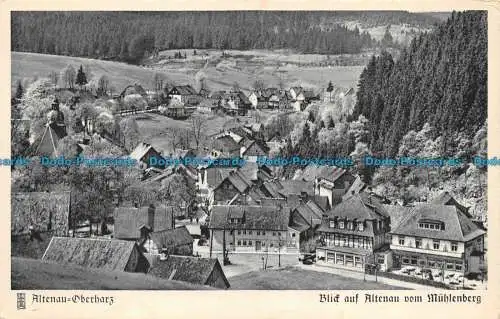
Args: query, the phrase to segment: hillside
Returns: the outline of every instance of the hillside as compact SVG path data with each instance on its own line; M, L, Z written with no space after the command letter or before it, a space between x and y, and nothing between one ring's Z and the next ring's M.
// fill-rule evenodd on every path
M107 272L74 266L69 267L34 259L12 257L11 262L11 289L16 290L25 289L58 290L163 290L188 290L211 289L210 287L199 286L182 282L176 281L163 280L156 277L142 274L122 272L117 271L113 272Z
M293 86L300 85L318 90L331 81L336 85L346 88L355 87L363 67L358 65L350 66L342 66L343 61L352 58L348 56L331 58L339 61L340 66L319 66L326 61L327 56L319 55L303 55L291 52L271 51L249 51L244 54L240 51L228 51L229 57L221 59L220 52L208 51L205 59L209 59L210 63L206 64L197 57L193 57L191 50L188 59L173 61L164 58L147 60L147 67L141 67L119 62L32 53L11 52L11 88L15 89L17 81L30 81L34 78L48 77L50 72L59 72L68 65L72 65L76 69L81 65L89 67L91 72L91 81L97 81L101 75L106 75L109 79L110 86L114 87L116 91L120 91L128 85L138 83L147 89L153 87L153 81L155 73L163 74L167 82L178 84L191 84L198 90L199 80L203 78L210 90L229 90L236 81L242 90L249 92L257 79L261 80L268 86L278 87L281 81L287 88ZM361 62L368 60L368 56L363 55L355 57ZM171 54L170 50L161 53L160 57ZM313 66L303 66L311 63ZM26 82L23 86L28 87Z

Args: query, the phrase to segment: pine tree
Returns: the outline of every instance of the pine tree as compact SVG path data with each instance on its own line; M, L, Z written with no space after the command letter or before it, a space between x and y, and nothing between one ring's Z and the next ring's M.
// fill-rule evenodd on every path
M76 80L76 84L80 86L81 87L87 84L88 83L87 80L85 72L83 70L83 66L81 65L77 73Z

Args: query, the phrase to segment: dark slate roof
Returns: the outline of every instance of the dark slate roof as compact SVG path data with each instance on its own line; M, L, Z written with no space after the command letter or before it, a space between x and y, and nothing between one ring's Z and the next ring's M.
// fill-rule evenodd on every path
M241 229L286 230L289 223L290 213L290 207L266 206L255 206L223 205L216 205L213 206L210 218L209 228L216 229ZM238 224L230 223L230 218L240 218L243 217L243 222Z
M123 239L136 239L140 238L140 232L139 228L143 225L147 225L148 221L148 213L149 207L117 207L114 211L114 238ZM172 228L172 210L174 210L174 217L177 208L173 206L159 206L153 209L155 210L154 218L154 226L153 231L160 231Z
M312 90L305 90L302 92L304 96L304 98L309 99L317 98L319 96L315 94L314 93Z
M349 220L357 219L360 220L377 220L389 217L389 215L379 203L371 198L366 194L358 194L352 196L344 201L340 203L329 211L327 213L330 217L334 217L345 218Z
M185 226L182 226L177 228L155 232L152 232L150 235L152 240L156 245L156 246L160 248L175 247L190 244L192 244L194 240Z
M302 216L305 221L309 224L315 225L320 224L322 219L322 215L321 210L319 213L317 209L315 209L309 202L307 203L303 203L296 207L294 210L295 211Z
M227 287L230 286L217 259L183 256L175 256L169 255L166 260L161 260L150 270L149 274L165 279L181 281L202 285L207 285L207 282L211 274L215 271L220 271Z
M457 207L457 209L460 209L464 214L470 218L472 218L472 215L468 212L468 208L458 203L455 199L449 192L445 191L441 193L430 202L434 204L449 205L453 205Z
M248 145L246 150L244 151L243 155L252 156L264 156L268 154L269 152L269 148L265 142L258 140L254 140L253 142Z
M133 84L135 85L129 85L126 87L124 89L120 95L123 97L127 95L138 94L142 96L148 95L146 93L146 92L142 86L138 84Z
M207 180L207 184L212 187L215 187L219 185L223 180L229 176L230 172L234 171L235 169L236 168L228 167L208 167L207 169L206 167Z
M210 96L211 99L224 99L227 93L224 91L214 91L216 92L212 92Z
M422 203L415 206L412 210L391 233L395 234L446 240L465 242L475 238L486 233L474 223L461 211L454 206ZM422 229L418 227L419 221L424 219L439 221L445 223L445 230L440 230Z
M179 86L175 86L171 91L176 88L180 95L197 95L197 94L196 90L189 85L181 85Z
M41 138L36 149L35 154L41 156L58 156L57 148L58 146L59 140L63 138L66 134L63 134L62 130L54 130L54 128L48 125L47 125Z
M81 266L91 268L98 268L102 270L125 270L127 264L131 256L136 244L129 241L86 238L62 237L53 237L42 258L43 261L48 261L55 262L59 264Z
M410 212L412 208L407 206L395 205L383 204L382 206L389 215L390 217L390 224L391 230L393 230L397 228L401 222Z
M252 182L245 177L240 171L232 171L234 172L230 172L229 176L226 179L241 193L242 193L252 185Z
M238 151L239 154L240 146L232 137L228 136L223 136L218 138L213 141L213 148L217 150L221 150L226 153L231 153L237 151Z
M313 196L314 194L314 182L305 181L299 180L283 180L285 181L280 181L279 185L283 186L278 191L281 195L285 196L285 197L289 195L300 195L302 192L306 192L308 195Z

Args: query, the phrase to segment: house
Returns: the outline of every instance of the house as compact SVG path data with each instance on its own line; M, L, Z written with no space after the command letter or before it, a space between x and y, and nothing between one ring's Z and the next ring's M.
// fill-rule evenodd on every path
M153 267L149 273L150 275L165 279L172 280L181 281L200 285L209 286L221 289L226 289L230 287L230 285L226 277L218 260L217 259L183 256L174 256L170 255L165 260L161 260Z
M213 106L221 106L225 105L226 101L226 97L227 93L224 91L214 91L216 92L212 92L209 98Z
M175 86L170 90L168 94L168 98L172 100L176 100L186 105L197 105L200 101L200 97L194 88L193 88L189 85L182 85L178 86Z
M249 179L238 170L235 171L230 171L228 176L223 180L221 181L219 185L215 186L213 191L214 197L214 203L219 204L226 204L233 201L237 195L247 195L251 187L252 189L253 183Z
M245 159L247 162L252 162L256 163L258 158L259 157L263 157L268 156L269 152L269 149L266 143L260 140L252 140L248 145L248 146L243 147L240 149L241 155L241 157Z
M303 89L302 87L298 86L294 87L291 87L289 91L290 94L293 99L296 100L299 94L302 93Z
M114 218L114 232L113 237L119 239L136 241L137 240L146 238L150 233L174 228L174 220L176 207L170 206L157 206L151 205L148 207L128 207L124 206L115 208L113 216Z
M201 87L198 93L198 95L206 99L209 98L210 94L210 92L207 88L203 87Z
M239 91L240 92L232 92L226 95L227 96L226 103L224 110L228 113L233 114L245 115L249 109L250 109L252 104L243 92Z
M285 90L286 91L280 91L279 98L279 109L288 109L292 107L292 103L294 102L294 98L293 98L291 93L290 92Z
M229 134L217 138L213 140L212 145L212 149L216 152L217 156L216 157L240 157L240 146Z
M281 206L239 205L216 205L213 206L208 227L211 233L210 243L215 250L222 250L225 240L226 250L235 252L250 251L269 251L296 252L299 248L299 243L297 239L297 232L293 229L289 228L289 222L291 210L289 207Z
M289 228L295 230L297 234L294 238L299 244L299 248L303 248L300 244L304 241L309 240L315 237L315 232L317 228L321 225L322 218L325 212L321 208L316 202L312 200L305 201L307 202L302 202L296 207L292 210L290 218Z
M159 160L163 158L160 152L159 152L151 145L147 143L141 142L136 146L136 148L130 153L129 157L134 160L136 160L139 165L145 167L165 168L165 165L154 164L159 162Z
M325 258L326 263L336 266L364 270L367 263L373 263L374 259L381 262L381 269L390 269L392 261L386 238L386 234L390 231L390 218L383 208L366 193L362 193L353 196L342 202L326 213L327 217L323 219L321 224L317 231L320 237L321 245L315 250L318 257Z
M304 90L302 93L304 97L304 101L306 104L310 104L312 102L321 100L320 99L320 95L318 94L314 94L313 90Z
M251 106L253 109L257 109L258 103L261 96L258 92L254 91L252 91L247 97L251 104Z
M146 99L148 95L146 91L142 86L138 84L133 84L135 85L129 85L124 88L120 95L120 98L123 98L128 95L139 95Z
M449 271L454 271L467 274L471 272L481 272L477 269L473 269L471 261L475 255L483 255L484 249L485 231L480 228L462 211L454 205L447 205L422 203L415 206L412 210L400 223L395 229L391 230L392 240L389 246L393 252L393 259L394 267L397 268L408 265Z
M191 256L193 253L193 244L194 240L185 225L174 229L169 229L150 233L149 239L143 243L142 247L150 254L158 254L163 253L169 255L182 255Z
M294 178L295 180L314 181L314 194L316 195L328 197L330 206L333 206L341 201L345 194L349 194L349 196L359 193L363 189L364 185L359 176L355 176L345 169L340 167L332 166L324 166L308 165L302 172L297 174Z
M13 193L11 196L11 235L31 235L34 231L39 233L50 232L57 236L67 236L69 233L69 223L71 203L71 192L25 192L23 193Z
M64 116L63 112L59 108L59 102L57 97L52 104L51 109L47 115L48 121L45 127L45 129L35 151L35 154L41 156L58 156L58 152L57 149L59 140L65 137L67 134Z
M136 243L127 241L118 240L86 238L62 237L53 237L48 246L42 258L43 261L53 262L62 265L71 265L110 271L140 272L145 273L149 270L149 263L140 250Z

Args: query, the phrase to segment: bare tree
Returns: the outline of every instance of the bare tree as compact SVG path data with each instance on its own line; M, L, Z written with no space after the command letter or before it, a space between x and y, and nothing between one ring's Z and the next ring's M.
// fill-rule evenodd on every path
M98 83L98 93L99 91L102 95L103 94L107 93L109 82L109 80L107 76L105 75L103 75L99 78Z
M163 74L159 73L155 73L154 75L153 82L155 91L158 93L162 91L165 79L165 77Z
M253 84L253 89L256 91L260 91L265 89L265 84L263 80L256 80Z
M57 72L53 71L52 70L49 74L49 78L51 82L54 86L57 86L59 78L59 76Z
M69 65L61 71L61 78L63 82L63 86L64 84L66 87L71 89L74 88L75 83L76 79L76 72L74 68L70 65Z
M192 136L196 144L196 149L199 150L199 147L200 143L204 136L204 132L206 128L207 117L203 116L199 115L201 116L191 116L191 130Z

